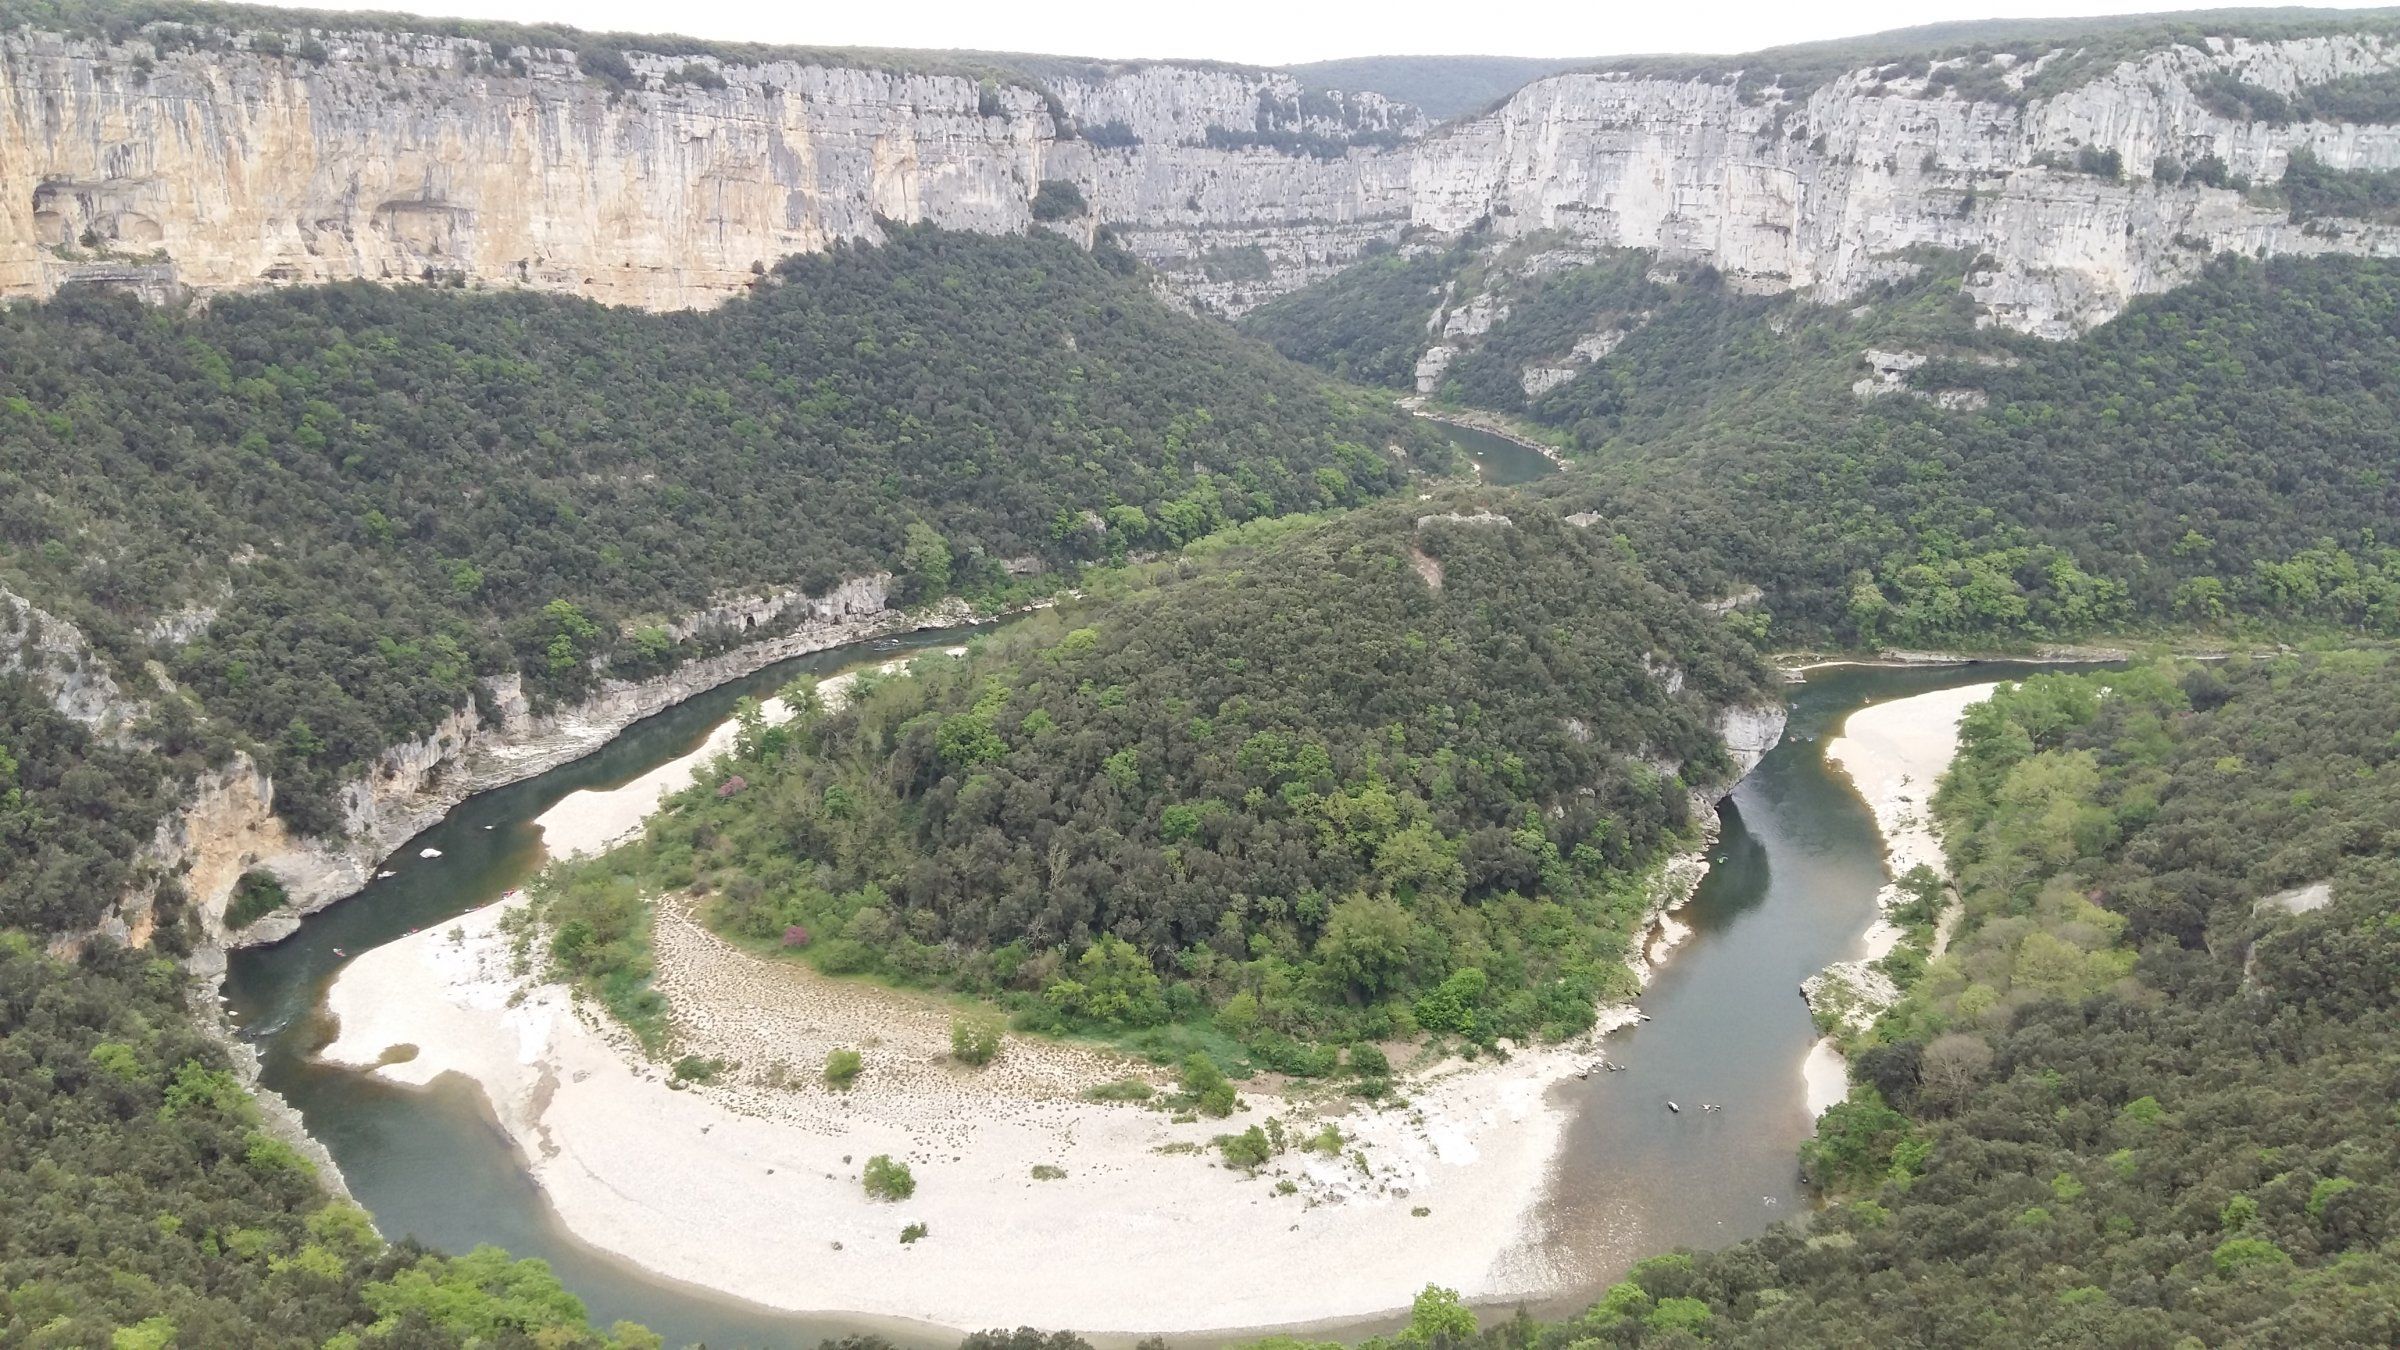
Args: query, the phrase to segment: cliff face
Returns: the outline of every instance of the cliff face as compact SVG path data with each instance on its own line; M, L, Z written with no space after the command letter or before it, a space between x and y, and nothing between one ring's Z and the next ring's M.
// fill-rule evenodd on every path
M796 64L704 65L711 77L689 82L684 59L629 53L636 78L621 91L585 76L571 52L515 48L499 66L487 43L443 36L292 32L316 60L234 49L164 51L144 37L116 44L24 31L0 37L0 295L41 295L80 277L165 293L358 278L525 286L656 308L714 304L780 255L877 235L879 217L993 232L1026 229L1039 183L1063 178L1183 295L1231 313L1319 277L1409 226L1446 234L1486 220L1503 239L1540 231L1711 263L1745 284L1842 299L1891 274L1914 245L1988 253L1970 288L2001 323L2061 335L2179 280L2212 252L2395 251L2400 235L2381 225L2289 221L2283 208L2231 188L2150 180L2162 155L2271 185L2303 146L2337 169L2400 167L2400 127L2235 121L2210 112L2194 83L2222 71L2281 94L2400 66L2400 50L2378 38L2212 39L2127 62L2064 94L2023 103L1968 100L1928 79L1852 73L1807 93L1587 73L1539 80L1487 115L1431 132L1414 111L1372 95L1310 95L1284 74L1161 64L1046 78L1044 93L953 76ZM2056 52L1952 69L2019 84ZM2087 151L2117 153L2121 179L2066 168Z
M523 73L491 65L487 43L378 33L325 36L323 61L232 51L163 53L145 39L114 45L23 31L0 39L0 294L41 295L81 277L163 292L358 278L514 284L655 308L707 305L737 292L778 256L878 234L877 217L991 232L1026 229L1033 192L1046 177L1077 181L1100 217L1183 235L1231 224L1248 236L1281 222L1322 230L1373 210L1397 218L1403 173L1248 148L1210 149L1210 127L1251 135L1270 122L1295 134L1413 133L1415 114L1369 95L1306 109L1288 76L1161 66L1053 88L1075 120L1139 142L1108 149L1064 135L1041 94L954 77L790 64L722 67L722 89L669 79L685 62L633 54L644 89L620 93L584 76L572 53L516 48ZM1364 238L1314 246L1350 255Z
M2002 324L2060 337L2118 311L2134 295L2174 286L2214 253L2395 252L2400 235L2383 225L2290 221L2285 207L2234 188L2153 180L2161 157L2189 166L2215 156L2230 177L2272 186L2295 151L2306 149L2337 170L2400 167L2400 126L2234 121L2210 111L2193 86L2220 71L2281 94L2400 66L2400 50L2372 37L2339 37L2267 43L2225 38L2153 54L2055 98L2019 105L1946 97L1925 77L1883 81L1863 70L1833 81L1801 100L1743 96L1733 85L1584 75L1555 77L1524 90L1498 112L1418 147L1411 220L1449 232L1487 216L1504 239L1549 230L1590 245L1645 248L1714 265L1740 283L1764 289L1811 287L1820 300L1843 300L1894 274L1912 247L1959 249L1988 256L1968 288ZM2118 178L2072 168L2084 154L2114 153L2124 170Z

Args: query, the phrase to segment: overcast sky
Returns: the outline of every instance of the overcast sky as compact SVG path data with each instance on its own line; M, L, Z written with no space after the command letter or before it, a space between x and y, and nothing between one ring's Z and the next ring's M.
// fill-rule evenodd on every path
M1357 55L1474 53L1564 58L1658 52L1739 52L1790 42L1854 35L1951 19L2131 13L2187 6L2083 0L1483 0L1389 0L1325 3L1314 0L1014 0L883 0L879 3L794 4L787 0L689 0L673 5L634 0L375 0L371 7L439 15L569 23L588 29L679 33L703 37L821 45L983 49L1113 57L1203 57L1258 64L1283 64ZM2337 0L2338 7L2360 7L2383 0ZM338 7L343 0L314 0L312 7Z

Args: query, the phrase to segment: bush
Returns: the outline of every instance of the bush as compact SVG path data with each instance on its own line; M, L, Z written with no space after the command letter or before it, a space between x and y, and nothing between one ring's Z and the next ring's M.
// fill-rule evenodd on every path
M1032 1167L1031 1172L1033 1179L1046 1181L1064 1179L1066 1175L1065 1169L1049 1164L1037 1164Z
M868 1159L862 1174L862 1187L871 1198L893 1202L906 1199L913 1195L915 1187L913 1176L906 1165L895 1161L887 1155L879 1154Z
M707 1083L715 1080L728 1065L723 1059L688 1055L677 1060L672 1067L671 1076L675 1083Z
M667 77L668 84L683 84L714 91L721 91L728 87L723 76L715 67L696 61L687 63Z
M244 874L237 883L229 900L225 918L228 930L244 929L267 915L283 908L288 902L288 894L277 878L263 871L252 871Z
M611 88L620 90L637 82L637 77L623 51L612 47L592 47L578 51L578 65L583 73Z
M833 1050L827 1056L823 1073L825 1081L831 1086L838 1088L848 1088L863 1069L863 1061L859 1052L847 1048Z
M908 1224L901 1232L900 1240L903 1245L911 1244L927 1236L929 1232L928 1226L922 1222Z
M962 1063L978 1067L988 1064L997 1054L1001 1045L1001 1029L998 1023L988 1018L955 1018L951 1027L952 1054Z
M1239 1134L1227 1134L1216 1136L1212 1142L1219 1148L1227 1165L1253 1171L1267 1162L1272 1155L1271 1144L1265 1132L1259 1126L1253 1126Z
M1149 1100L1156 1092L1149 1082L1136 1078L1128 1077L1087 1088L1082 1095L1088 1100L1103 1102L1141 1102Z
M1239 1104L1238 1098L1222 1070L1205 1054L1193 1054L1186 1059L1182 1068L1181 1082L1183 1100L1203 1114L1215 1118L1223 1118L1230 1115Z
M1052 179L1040 183L1031 203L1032 218L1037 221L1050 222L1080 217L1088 212L1088 206L1078 187L1071 181Z

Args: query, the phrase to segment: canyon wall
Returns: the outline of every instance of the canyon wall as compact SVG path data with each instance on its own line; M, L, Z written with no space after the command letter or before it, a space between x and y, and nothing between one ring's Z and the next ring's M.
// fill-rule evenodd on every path
M783 61L744 64L627 52L630 79L594 79L572 52L382 31L226 35L199 51L156 26L122 43L24 30L0 38L0 295L39 296L82 278L163 295L354 278L537 288L656 308L708 305L739 292L777 256L878 235L884 219L999 232L1027 229L1044 180L1075 183L1090 213L1069 232L1106 222L1182 296L1229 314L1333 272L1374 242L1487 225L1503 239L1550 231L1582 244L1647 248L1716 266L1741 284L1848 298L1904 266L1910 248L1965 249L1986 257L1968 287L2003 324L2056 337L2188 276L2209 254L2400 250L2400 233L2376 223L2291 220L2271 188L2299 148L2340 169L2400 168L2400 128L2381 124L2245 121L2219 115L2196 89L2222 71L2281 94L2400 68L2400 47L2367 34L2174 46L2114 66L2050 98L1964 98L1949 84L2004 89L2070 52L1995 54L1901 76L1858 71L1815 87L1582 73L1537 81L1488 114L1439 128L1378 95L1315 93L1284 74L1196 64L1062 65L1036 82ZM2229 186L2154 180L2160 159L2223 164ZM2079 172L2079 156L2113 151L2121 173Z
M159 886L172 880L195 909L200 967L213 969L226 948L276 940L296 929L300 917L355 892L372 880L377 863L472 794L530 777L586 754L634 722L781 660L910 629L968 623L976 616L955 599L912 612L892 606L892 576L880 573L848 579L819 596L790 589L728 599L676 622L675 631L736 644L642 681L601 677L592 695L572 705L535 710L514 674L486 678L479 701L459 708L422 736L390 746L340 787L340 831L318 839L299 835L276 812L276 785L245 753L181 786L180 802L139 852L139 879L96 929L57 937L54 949L71 953L92 937L146 943L155 925ZM14 656L61 712L120 742L139 742L139 722L152 710L146 699L94 684L97 663L75 629L0 591L0 657ZM227 906L242 875L255 870L272 874L285 888L291 903L242 929L228 926ZM21 614L11 642L5 616L12 606Z
M622 89L586 76L572 52L515 47L500 65L487 42L375 32L313 36L294 30L289 44L318 43L310 58L260 52L255 37L235 36L232 50L195 50L141 38L116 44L23 30L0 38L0 294L41 296L74 279L102 280L158 294L353 279L529 286L657 309L706 305L737 293L779 256L877 236L881 219L985 231L1024 230L1044 179L1076 181L1099 218L1159 230L1161 242L1229 227L1250 242L1292 225L1300 255L1350 257L1375 228L1396 231L1407 176L1396 161L1356 165L1253 147L1210 148L1210 127L1254 136L1265 123L1297 136L1413 135L1422 119L1370 94L1304 104L1295 80L1259 72L1157 65L1051 82L1050 97L1019 84L826 65L696 63L712 77L693 83L685 60L630 53L635 80ZM1124 143L1111 149L1067 133L1057 114Z

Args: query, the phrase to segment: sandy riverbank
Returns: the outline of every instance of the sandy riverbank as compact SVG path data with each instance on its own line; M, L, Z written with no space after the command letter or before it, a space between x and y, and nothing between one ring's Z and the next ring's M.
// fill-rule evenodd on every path
M1522 1053L1505 1064L1444 1065L1412 1084L1407 1108L1368 1109L1334 1098L1322 1106L1253 1092L1233 1120L1175 1123L1162 1111L1079 1101L1079 1089L1143 1069L1095 1049L1010 1038L1000 1060L978 1072L948 1061L949 1008L930 1000L813 974L735 950L672 907L658 915L659 980L689 1049L739 1062L717 1085L677 1091L561 989L514 975L499 904L367 953L347 967L328 997L342 1030L324 1057L416 1085L453 1071L478 1081L567 1227L589 1242L664 1274L783 1309L899 1316L955 1327L1028 1324L1100 1332L1188 1333L1370 1315L1403 1305L1430 1280L1483 1299L1542 1294L1563 1279L1533 1242L1533 1213L1566 1120L1546 1089L1595 1055L1589 1043ZM1290 1150L1253 1176L1218 1165L1207 1141L1276 1115L1301 1139L1332 1120L1349 1138L1340 1157ZM908 1162L917 1194L898 1205L867 1200L857 1177L877 1152ZM816 1071L834 1047L859 1048L867 1069L848 1093L823 1087ZM925 1240L902 1246L899 1230L914 1222L930 1227ZM1036 1164L1064 1169L1063 1180L1034 1180ZM779 1061L798 1087L774 1087Z
M716 728L699 748L617 787L581 790L565 796L534 821L543 830L545 851L555 860L601 853L635 835L666 798L689 787L707 765L731 751L741 728L730 718ZM892 673L921 658L913 657L836 673L817 682L818 697L830 709L839 707L856 681L871 668L878 673ZM759 709L763 725L776 726L792 718L792 711L779 696L760 701ZM949 648L943 654L956 656L966 649Z
M1987 681L1871 705L1851 713L1823 750L1827 764L1846 773L1870 809L1883 840L1887 866L1894 881L1878 891L1878 908L1886 914L1903 899L1895 880L1921 864L1943 871L1944 856L1931 814L1930 798L1958 751L1960 721L1969 707L1988 698L1998 683ZM1888 1002L1889 982L1866 967L1891 951L1902 935L1896 926L1879 916L1861 936L1859 956L1829 968L1819 980L1847 987L1845 1002L1851 1016L1870 1020ZM1843 1098L1848 1088L1846 1066L1828 1038L1815 1044L1801 1066L1810 1112L1818 1114Z

